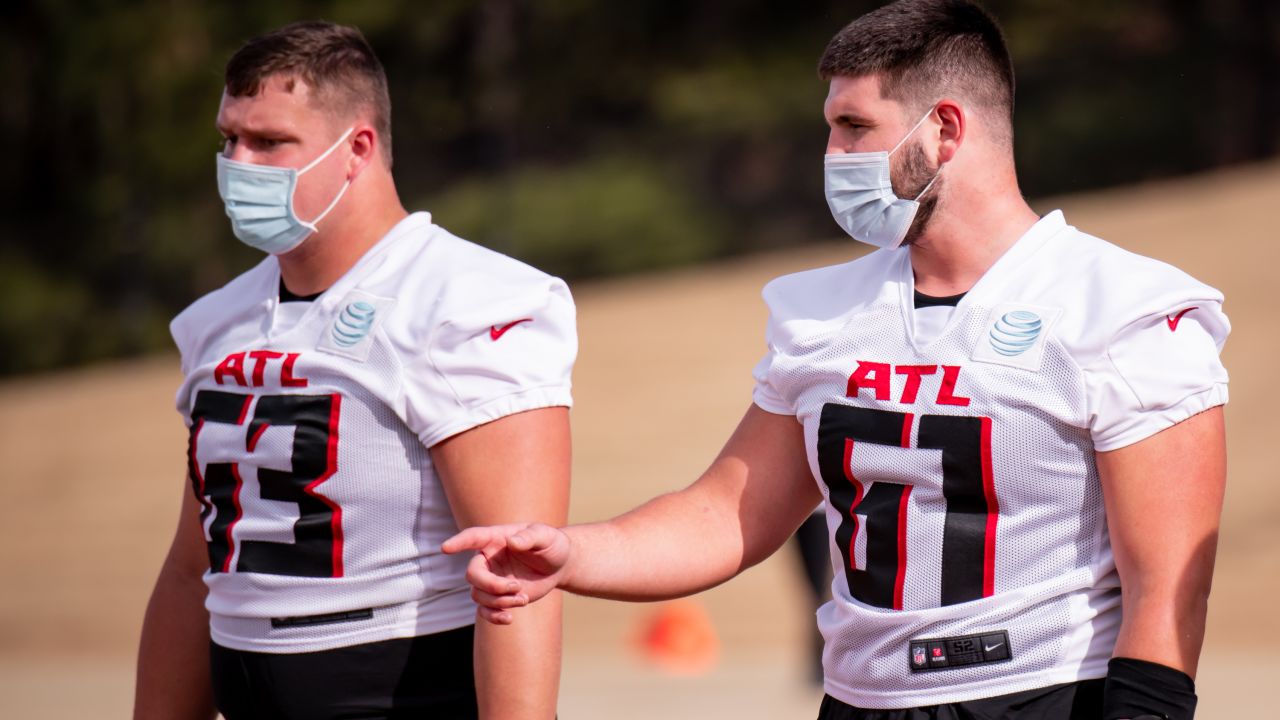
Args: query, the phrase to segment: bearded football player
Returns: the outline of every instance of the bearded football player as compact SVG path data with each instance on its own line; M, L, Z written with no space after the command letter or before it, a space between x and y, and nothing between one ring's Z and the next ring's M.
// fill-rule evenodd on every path
M607 522L556 529L540 523L474 528L445 543L446 552L478 549L468 573L484 616L494 623L520 622L513 611L556 587L587 595L627 600L665 599L713 587L772 554L820 500L824 501L834 569L833 598L817 612L825 647L823 720L1191 718L1225 477L1224 405L1228 380L1218 355L1229 331L1220 293L1165 263L1134 255L1072 226L1060 211L1038 216L1022 198L1015 175L1012 136L1014 78L1008 50L995 20L968 0L902 0L857 19L832 38L818 65L829 90L823 110L830 129L824 164L827 201L837 223L855 239L878 248L856 261L779 278L765 287L767 352L755 369L754 403L709 469L692 485Z
M216 126L226 141L216 160L217 184L236 238L268 254L259 264L182 312L171 324L185 378L176 403L189 428L189 480L175 538L148 607L141 640L135 717L163 719L240 718L549 718L556 712L561 610L556 599L521 616L525 630L476 623L463 558L442 555L439 545L461 526L527 519L564 523L568 495L570 374L576 351L573 303L563 281L453 236L424 213L406 213L392 181L390 107L384 70L362 35L353 28L316 22L294 24L247 42L230 60Z

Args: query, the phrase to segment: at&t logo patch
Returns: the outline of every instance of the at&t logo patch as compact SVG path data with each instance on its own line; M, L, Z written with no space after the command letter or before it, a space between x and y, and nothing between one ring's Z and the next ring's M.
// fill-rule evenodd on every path
M1052 327L1062 313L1062 309L1019 303L1003 303L990 311L982 334L975 343L972 360L1034 371L1039 370L1045 346L1052 333Z
M377 315L376 307L369 303L362 301L355 301L344 307L333 325L331 332L334 342L341 347L350 347L354 345L366 336L372 328Z
M331 319L317 345L317 350L363 362L367 360L377 334L378 328L395 303L394 299L378 297L359 290L350 291L336 306Z
M998 353L1007 357L1019 356L1035 345L1043 325L1041 318L1036 313L1025 310L1015 310L1001 316L989 332L989 340L993 349Z

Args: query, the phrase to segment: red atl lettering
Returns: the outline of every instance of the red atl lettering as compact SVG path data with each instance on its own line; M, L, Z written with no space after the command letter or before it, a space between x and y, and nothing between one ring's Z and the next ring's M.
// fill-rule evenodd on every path
M306 387L308 384L308 379L295 377L294 372L294 366L301 353L289 353L284 361L281 376L281 385L285 387Z
M273 359L277 359L283 357L283 353L267 350L258 350L249 352L249 357L255 360L255 365L253 371L252 378L254 387L262 387L264 382L264 378L267 361Z
M232 353L222 360L214 370L214 381L221 386L228 378L243 387L264 387L268 368L275 364L272 362L284 358L279 367L279 386L284 387L308 387L308 378L296 376L295 366L301 353L285 353L269 350L254 350L252 351ZM253 361L252 373L246 376L246 367L248 359Z
M940 405L969 406L971 398L956 395L956 390L962 366L939 365L897 365L865 361L858 361L858 365L847 382L846 397L857 397L861 389L874 390L875 400L891 400L891 378L895 375L906 376L898 402L905 404L914 404L917 400L924 376L936 375L938 368L942 367L943 375L937 390L936 403Z
M944 374L937 398L937 404L961 406L967 406L972 402L970 398L957 396L954 394L961 368L960 366L943 366Z
M847 385L846 396L851 397L857 397L862 388L874 389L876 400L890 400L890 381L891 365L886 363L879 363L859 361L858 367L850 378Z
M247 383L244 372L244 368L246 353L242 352L229 355L218 365L214 372L214 377L215 381L218 385L222 385L224 376L231 375L238 386L247 386Z
M932 375L936 373L937 365L904 365L895 367L895 373L907 376L901 399L901 403L915 403L923 375Z

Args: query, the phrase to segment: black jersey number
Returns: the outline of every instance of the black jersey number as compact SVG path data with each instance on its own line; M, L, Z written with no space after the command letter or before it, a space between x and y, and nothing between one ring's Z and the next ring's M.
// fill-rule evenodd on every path
M828 486L831 505L842 514L835 538L844 560L845 574L852 597L875 607L900 610L903 606L903 587L908 558L907 512L912 486L853 475L851 463L857 442L909 448L914 414L840 405L829 402L822 411L818 433L818 463L823 482ZM916 448L942 450L943 494L946 504L942 548L941 605L953 605L989 596L994 592L995 533L999 510L991 475L990 418L941 415L920 415ZM855 567L854 544L858 536L860 518L864 518L865 568Z
M338 429L341 400L339 395L272 395L259 397L251 419L248 414L254 395L207 390L198 393L193 408L188 454L190 475L196 497L202 506L201 519L208 527L208 550L211 572L246 572L309 577L339 577L343 576L341 508L316 490L318 486L336 472ZM260 466L256 467L262 499L296 503L300 515L293 525L294 543L245 540L239 543L238 554L233 530L243 514L240 496L243 484L239 463L209 461L202 471L197 455L201 433L210 422L244 426L245 451L252 454L267 427L293 426L294 436L288 472Z

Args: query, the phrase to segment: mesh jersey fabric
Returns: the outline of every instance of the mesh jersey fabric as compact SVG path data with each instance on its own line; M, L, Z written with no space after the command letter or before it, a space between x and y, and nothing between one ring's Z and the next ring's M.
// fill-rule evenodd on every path
M888 709L957 702L1104 676L1121 618L1119 584L1109 543L1094 453L1134 443L1201 411L1227 402L1227 376L1217 356L1230 328L1218 292L1164 263L1134 255L1067 225L1060 211L1042 218L999 259L960 302L944 327L927 343L913 336L910 249L882 250L850 263L781 277L766 286L768 351L755 369L755 403L768 412L795 416L802 423L810 467L825 499L834 570L833 599L819 610L818 621L825 638L825 692L852 706ZM1000 632L1008 632L1009 660L913 673L909 641Z
M185 377L175 400L190 429L189 469L211 558L207 582L212 640L231 649L280 653L307 652L455 629L474 622L474 608L464 576L467 557L442 555L439 544L458 530L427 448L452 435L503 416L535 408L570 405L570 374L576 353L575 308L565 283L514 260L454 237L419 212L402 220L321 297L310 303L278 302L279 265L271 257L182 312L171 324Z

